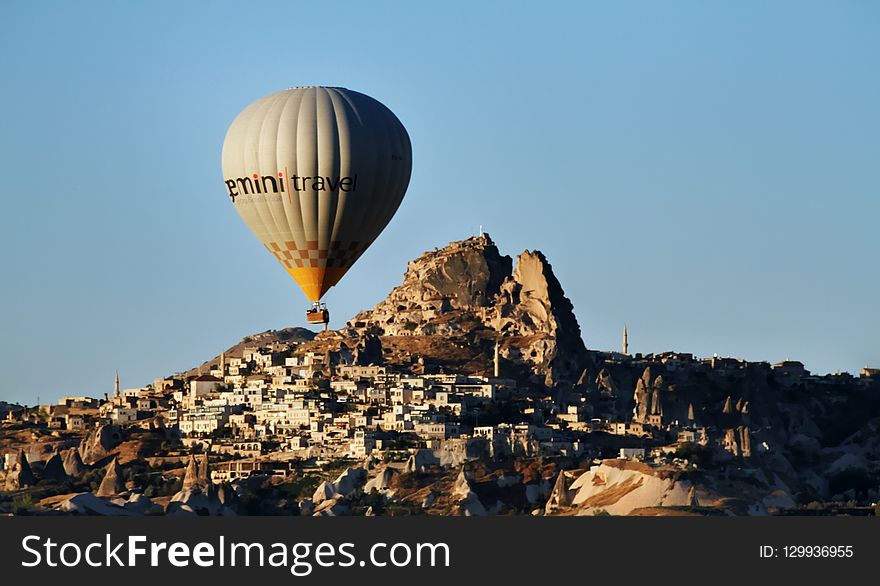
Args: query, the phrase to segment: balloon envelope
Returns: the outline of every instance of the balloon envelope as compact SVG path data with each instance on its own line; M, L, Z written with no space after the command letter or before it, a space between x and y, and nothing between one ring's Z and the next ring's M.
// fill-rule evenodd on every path
M399 206L407 188L411 172L411 143L404 127L389 109L369 96L348 89L327 87L302 87L281 91L256 101L239 114L228 129L222 150L222 168L228 197L246 224L296 281L310 301L316 302L340 279L383 230Z

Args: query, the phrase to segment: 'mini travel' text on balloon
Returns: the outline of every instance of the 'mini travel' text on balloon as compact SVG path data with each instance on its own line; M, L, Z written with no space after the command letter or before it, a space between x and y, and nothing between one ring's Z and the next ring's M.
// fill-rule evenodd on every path
M269 193L285 193L285 183L283 173L278 173L278 177L254 173L251 177L243 177L225 180L229 195L234 203L236 196L243 195ZM336 176L335 178L327 176L299 176L295 174L289 177L289 183L295 192L308 191L336 191L351 192L356 191L358 175L350 176Z

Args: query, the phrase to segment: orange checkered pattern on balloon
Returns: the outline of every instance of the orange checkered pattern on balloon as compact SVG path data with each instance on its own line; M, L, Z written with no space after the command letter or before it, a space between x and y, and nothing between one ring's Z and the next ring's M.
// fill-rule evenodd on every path
M270 242L266 247L285 268L349 268L364 252L370 243L354 241L350 242L332 241L329 249L319 249L317 241L306 241L306 248L298 248L294 241Z

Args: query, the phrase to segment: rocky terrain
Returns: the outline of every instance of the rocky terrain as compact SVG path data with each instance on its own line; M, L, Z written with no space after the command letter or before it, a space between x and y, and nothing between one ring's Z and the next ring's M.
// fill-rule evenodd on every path
M101 425L86 432L52 431L35 419L3 425L0 443L9 463L0 478L0 509L89 514L395 514L661 515L666 514L811 514L830 511L864 515L880 498L880 379L845 374L814 376L794 364L751 363L731 358L700 359L689 354L628 355L587 350L570 302L545 256L537 251L523 251L516 259L503 255L487 234L430 251L409 263L401 284L376 306L355 316L342 329L318 334L296 327L251 335L225 352L226 359L241 357L247 347L270 347L298 357L312 352L326 357L328 370L342 364L383 365L396 372L493 375L495 350L499 353L500 376L517 381L517 392L495 399L479 416L463 415L460 422L466 437L476 424L527 423L548 431L544 439L518 437L501 442L473 436L428 449L398 438L407 448L379 460L293 461L285 475L254 476L230 483L212 483L210 469L225 457L197 457L159 417L126 425ZM218 367L219 355L183 376ZM618 458L621 447L640 453Z
M566 297L547 260L540 251L523 251L514 264L509 256L502 256L487 233L426 253L409 263L402 284L391 291L387 298L373 308L354 317L343 331L344 335L355 336L370 333L388 337L440 337L480 351L488 357L497 341L502 358L519 367L525 367L532 380L551 387L563 382L575 382L590 362L571 303Z
M247 336L238 343L224 351L226 359L241 358L245 348L254 346L279 347L289 348L299 343L313 340L317 334L313 331L300 327L289 327L276 330L271 330ZM195 376L201 371L207 371L214 365L218 364L220 360L219 354L182 374L185 377Z

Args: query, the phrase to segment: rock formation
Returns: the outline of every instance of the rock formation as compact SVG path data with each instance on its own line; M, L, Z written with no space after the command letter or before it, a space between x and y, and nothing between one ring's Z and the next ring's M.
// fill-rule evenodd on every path
M78 448L74 447L66 451L63 458L63 464L65 473L69 476L76 477L86 470L86 468L81 457L80 456Z
M693 507L698 507L700 506L696 491L696 486L691 486L689 490L687 498L688 506Z
M124 480L120 466L115 456L106 467L106 472L98 489L95 494L100 497L110 497L120 493L125 490Z
M6 490L11 491L26 487L36 485L36 480L29 464L27 458L22 450L19 450L13 464L6 475Z
M43 479L58 481L62 481L66 480L67 476L62 458L60 454L57 451L45 464L42 475Z
M383 362L383 351L381 341L377 335L369 334L360 339L353 352L353 357L354 363L362 366L373 365L381 365Z
M589 360L571 302L566 297L546 258L539 251L525 251L518 258L514 269L510 256L501 255L489 236L485 234L447 245L441 249L428 252L408 264L403 282L371 310L362 312L348 323L348 335L363 336L372 333L393 336L474 336L476 331L485 330L483 341L489 346L500 340L499 353L505 360L525 365L535 376L536 381L552 386L560 382L574 383L582 377ZM481 340L477 339L470 342L479 346Z
M204 516L234 516L236 512L220 499L219 492L212 486L205 490L197 488L189 490L181 490L172 497L165 510L166 515L183 516L191 516L195 515Z
M403 469L403 473L408 474L414 474L419 472L419 469L416 463L416 459L415 455L411 455L407 460L405 464Z
M333 499L347 496L365 484L367 480L367 470L359 466L357 467L349 467L338 476L334 482L323 481L316 489L312 497L312 501L315 506L320 505L329 499ZM376 483L369 489L364 490L368 492L373 488L380 488Z
M348 324L354 328L378 331L386 335L439 334L455 334L462 333L457 319L447 324L440 318L451 313L465 312L472 313L474 309L488 307L493 301L502 282L511 274L511 257L500 255L497 248L487 236L452 243L442 249L427 252L417 259L408 263L403 283L391 291L388 296L371 310L359 314Z
M312 496L312 501L316 506L326 500L334 498L337 494L336 487L331 483L323 480L318 486Z
M198 467L194 455L190 455L182 483L182 490L186 491L191 489L198 484Z
M466 498L472 491L470 483L467 478L464 468L462 468L457 476L452 488L452 496L462 499Z
M724 437L722 443L722 447L735 457L740 457L747 458L751 456L751 434L748 426L737 426L739 427L724 429Z
M92 464L106 457L110 454L111 450L121 443L122 439L122 434L121 430L118 426L106 424L107 425L101 425L90 431L83 439L79 449L82 460L87 463Z
M650 466L645 464L618 460L606 460L579 476L571 485L572 505L579 509L578 514L591 515L602 511L615 515L625 515L640 507L687 506L692 502L690 491L691 483L677 478L667 470Z
M566 476L564 471L560 470L556 481L545 506L545 514L549 515L563 509L571 506L571 497Z
M350 513L350 508L348 504L341 495L337 495L327 499L320 503L315 503L314 511L311 515L315 516L343 516Z
M204 455L198 459L193 455L191 455L185 472L181 490L186 491L197 489L205 490L212 485L208 461L208 456Z
M101 498L91 493L79 493L60 502L56 509L69 514L95 516L138 516L143 515L145 511L142 506L132 507L122 506L112 501Z
M651 397L643 377L637 380L637 382L633 397L634 403L633 416L633 420L638 421L644 421L649 413L651 406Z
M391 488L393 479L396 472L393 468L386 466L374 477L367 482L364 487L364 492L368 494L374 490L381 492L386 492Z
M226 483L221 483L217 489L217 497L221 504L228 508L233 509L237 506L238 498L234 490L230 484Z
M351 493L365 483L367 478L367 471L362 467L349 467L337 477L333 484L337 493L345 496Z
M730 396L728 395L725 400L724 405L722 411L723 414L731 414L733 411L732 401Z
M494 313L487 325L505 336L516 336L530 339L524 358L531 363L534 372L544 375L544 383L551 387L562 380L573 383L579 379L587 362L586 349L582 340L580 328L573 312L573 306L565 295L546 258L538 251L525 251L518 258L513 275L505 280L494 304Z

